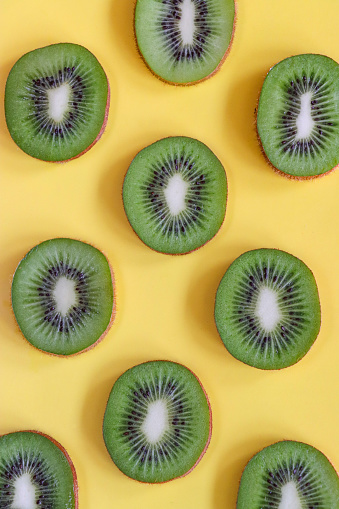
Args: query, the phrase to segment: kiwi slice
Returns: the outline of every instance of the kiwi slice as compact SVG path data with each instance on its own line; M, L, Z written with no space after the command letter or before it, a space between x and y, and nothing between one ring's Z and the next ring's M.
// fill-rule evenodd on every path
M290 178L300 179L315 178L329 172L339 164L339 64L327 56L311 54L303 54L290 57L275 65L269 72L264 82L260 96L257 113L257 130L264 153L273 167L282 174Z
M123 185L123 201L126 214L132 227L141 240L148 246L157 251L170 254L182 254L197 249L210 240L218 231L224 220L227 196L227 183L225 171L221 163L209 148L201 142L191 138L179 136L166 138L158 141L140 151L129 166Z
M80 156L93 146L103 132L107 121L109 105L109 86L105 72L95 56L83 46L69 43L60 43L37 49L26 54L17 61L9 73L5 90L5 112L8 129L15 143L25 152L33 157L47 161L66 161Z
M229 352L236 358L249 365L262 369L281 369L296 363L307 353L318 335L321 319L320 305L317 287L313 274L303 262L289 253L275 249L258 249L242 254L232 263L220 282L215 299L215 322L221 338Z
M339 509L339 478L334 468L324 454L315 448L307 444L294 441L282 441L266 447L254 456L245 467L240 483L237 501L237 509Z
M182 365L168 361L151 361L136 366L128 370L118 378L113 387L108 400L103 423L103 437L109 453L117 467L127 476L139 481L149 483L162 483L188 474L198 463L207 449L211 435L211 410L207 396L200 382L192 372Z
M46 509L78 509L78 487L76 474L74 466L66 450L55 440L47 435L34 431L19 431L0 436L0 509L33 509L37 508Z
M34 346L43 351L58 355L70 355L90 349L103 338L113 321L115 313L115 294L113 286L113 274L106 258L99 250L88 244L72 239L58 238L45 241L31 249L18 265L13 278L12 287L12 306L18 324L25 338Z
M235 0L138 0L135 9L135 33L138 47L141 55L152 72L163 80L175 84L192 84L203 80L211 76L218 70L228 54L232 42L235 23Z

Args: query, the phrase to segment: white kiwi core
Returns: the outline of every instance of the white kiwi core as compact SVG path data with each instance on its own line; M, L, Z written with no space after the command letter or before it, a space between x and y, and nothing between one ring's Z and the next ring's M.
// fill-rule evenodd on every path
M64 83L56 88L52 88L47 90L48 98L48 113L51 119L57 122L61 122L63 119L65 114L68 110L69 101L70 97L70 87L68 83Z
M183 180L180 174L175 174L169 179L168 184L164 191L166 202L171 214L176 216L186 208L185 198L189 184Z
M306 139L310 137L314 126L314 121L311 115L311 108L312 92L305 92L300 97L300 111L296 119L297 134L295 135L296 140Z
M182 40L183 44L192 45L194 41L195 25L194 21L195 17L195 6L193 0L183 0L181 7L181 17L179 23L179 27Z
M165 401L160 399L149 404L146 417L141 427L141 428L147 439L151 444L155 444L161 439L165 432L168 428L168 412L167 407Z
M76 305L77 301L77 294L75 288L75 282L62 276L57 281L53 291L53 295L56 305L56 311L59 312L64 316L66 315L69 310L72 306Z
M281 313L279 308L277 296L276 292L271 289L266 287L262 287L259 291L258 299L256 305L255 314L259 320L261 327L268 332L272 331L277 325L281 318Z
M282 494L280 503L279 504L278 509L303 509L295 483L292 480L282 487L281 494Z
M14 483L14 498L10 509L36 509L35 488L32 482L30 474L25 473L17 478Z

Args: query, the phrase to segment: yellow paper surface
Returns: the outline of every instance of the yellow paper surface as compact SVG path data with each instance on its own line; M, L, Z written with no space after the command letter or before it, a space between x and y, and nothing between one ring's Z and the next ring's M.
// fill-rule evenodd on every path
M263 79L270 67L284 58L298 53L322 53L339 62L338 28L339 4L336 0L239 0L234 45L220 72L205 82L191 87L174 87L155 78L139 57L133 37L134 0L61 0L57 2L2 0L0 8L1 73L0 92L3 99L6 77L20 55L39 47L58 42L81 43L95 54L107 73L111 88L111 104L107 128L101 140L85 156L65 164L46 163L27 156L14 144L7 130L1 100L0 133L1 152L0 369L1 405L0 434L22 429L37 429L52 436L66 447L75 465L79 483L79 500L81 509L133 509L137 508L234 509L242 469L253 454L273 442L287 438L306 442L322 450L339 470L338 405L339 314L338 233L338 171L311 182L290 181L274 173L262 156L256 137L254 111ZM198 375L209 396L213 413L213 432L210 447L198 467L186 477L160 486L143 485L124 476L113 464L105 448L102 436L102 421L109 392L116 378L131 366L152 359L169 359L186 365ZM262 247L280 248L302 259L312 270L317 280L322 308L322 329L311 351L295 366L276 372L264 372L240 363L227 352L217 333L213 318L215 293L220 280L230 263L244 251ZM117 318L105 339L89 352L68 359L52 357L34 349L22 337L11 310L10 293L12 276L19 261L32 246L52 237L70 237L86 241L103 250L113 266L116 280ZM186 256L173 257L153 252L136 237L125 216L121 197L122 183L129 164L137 151L160 138L175 135L193 136L208 145L223 163L230 184L226 219L218 235L204 247Z

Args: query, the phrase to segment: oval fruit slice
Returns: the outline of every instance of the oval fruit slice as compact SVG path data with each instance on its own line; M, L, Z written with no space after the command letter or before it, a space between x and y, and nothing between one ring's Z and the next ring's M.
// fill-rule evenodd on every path
M115 295L113 285L113 274L106 258L99 250L88 244L76 240L58 238L45 241L32 249L19 264L13 277L12 290L12 307L19 326L26 339L34 346L44 351L58 355L71 355L91 348L103 338L113 321L115 313Z
M7 126L13 139L23 151L36 158L48 161L66 161L80 156L93 146L103 132L107 121L109 105L109 86L105 72L94 55L82 46L69 43L60 43L37 49L22 56L13 67L8 77L5 92L5 110Z
M339 164L339 64L327 56L310 54L292 56L277 64L269 71L262 88L259 101L257 115L257 129L260 141L264 152L272 166L288 178L303 179L315 178L329 172Z
M132 228L144 243L156 251L171 254L183 254L199 248L207 242L217 233L223 222L226 210L227 192L227 183L225 171L219 160L208 147L199 141L186 137L170 137L158 141L140 151L133 160L127 172L123 187L123 199L125 211Z
M115 382L108 400L103 425L103 435L107 449L117 467L129 477L142 482L153 483L162 483L188 474L198 463L207 449L211 435L211 409L205 392L201 384L194 374L184 366L168 361L152 361L135 366L127 371Z
M191 84L208 78L217 71L227 56L232 42L235 23L235 4L233 0L137 0L135 12L135 34L140 53L148 66L155 75L168 82L176 84Z
M339 505L339 478L334 468L324 454L312 446L300 442L290 441L282 441L266 447L252 458L245 468L240 483L237 501L237 509L301 509L305 508L330 509L337 509Z
M55 440L47 435L33 431L20 431L7 434L0 437L0 508L16 508L33 509L37 507L59 509L78 509L78 484L74 466L66 450Z
M247 364L262 369L279 369L292 365L301 359L311 347L317 336L320 328L321 314L317 286L312 272L302 261L288 253L275 249L259 249L244 253L231 264L221 281L217 291L215 303L215 321L221 338L229 352L236 358Z

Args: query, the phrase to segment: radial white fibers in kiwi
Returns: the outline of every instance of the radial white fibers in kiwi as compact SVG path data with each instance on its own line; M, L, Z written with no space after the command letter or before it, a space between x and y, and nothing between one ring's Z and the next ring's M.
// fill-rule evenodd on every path
M103 423L103 434L106 446L113 461L122 472L129 477L142 482L151 483L162 483L188 474L198 463L207 449L211 435L211 410L207 396L199 380L189 369L182 365L168 361L151 361L133 367L122 374L114 384L108 400Z
M18 265L13 278L12 287L12 306L18 324L25 338L38 349L57 355L69 355L84 351L92 347L103 338L113 321L115 312L115 296L112 271L104 254L93 246L77 240L60 238L45 241L31 249Z
M298 179L306 179L318 177L329 172L339 164L339 64L327 56L312 54L303 54L290 57L278 63L269 71L262 88L259 101L257 115L257 129L262 148L270 163L286 177Z
M14 141L24 152L36 158L47 161L66 161L80 156L93 146L103 132L107 121L109 105L109 86L105 72L95 56L88 50L82 46L70 43L60 43L51 45L28 52L17 61L11 70L6 83L5 96L5 112L8 129Z
M38 507L44 509L78 509L78 484L74 466L65 448L53 438L40 432L32 431L19 431L6 434L0 437L0 508L5 509L34 509Z
M283 441L268 446L255 455L246 466L241 477L236 508L238 509L339 509L339 478L334 468L326 456L313 446L301 442L291 441Z
M157 251L170 254L180 254L187 253L200 247L210 240L220 229L225 216L227 196L227 181L225 171L220 161L206 145L195 139L180 136L162 139L140 151L129 166L123 185L123 201L126 214L132 227L141 240L148 246Z
M237 359L251 366L262 369L281 369L296 363L306 354L314 342L319 332L321 319L321 312L317 285L312 273L305 263L289 253L275 249L258 249L241 254L230 266L219 284L215 301L215 319L217 328L221 338L229 352Z
M153 73L165 81L176 84L191 84L206 79L217 71L228 54L232 41L235 22L235 0L138 0L135 9L135 33L139 50L144 60Z

